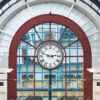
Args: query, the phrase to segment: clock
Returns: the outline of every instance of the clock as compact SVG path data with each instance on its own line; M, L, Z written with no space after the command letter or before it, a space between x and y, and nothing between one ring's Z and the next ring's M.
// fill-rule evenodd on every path
M63 50L60 44L53 41L48 41L50 42L45 42L41 44L38 50L37 54L37 58L40 65L41 66L46 69L50 69L51 70L57 68L61 63L63 59Z

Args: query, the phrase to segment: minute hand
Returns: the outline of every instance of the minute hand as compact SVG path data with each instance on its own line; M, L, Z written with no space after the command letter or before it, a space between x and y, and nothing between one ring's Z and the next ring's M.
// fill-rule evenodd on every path
M54 56L61 57L61 55L51 55Z
M43 53L41 53L47 56L48 57L50 57L50 55Z

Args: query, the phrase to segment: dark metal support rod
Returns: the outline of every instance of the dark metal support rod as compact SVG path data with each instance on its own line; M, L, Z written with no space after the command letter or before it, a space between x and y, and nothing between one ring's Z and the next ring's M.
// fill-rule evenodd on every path
M51 73L52 73L50 69L49 74L49 100L52 100L52 78Z
M66 26L62 34L61 35L59 40L58 41L59 43L61 39L66 31L67 27Z
M50 36L49 34L50 41L52 37L51 30L51 22L49 22L49 32Z
M79 41L79 39L76 40L64 47L64 49L70 46Z
M34 48L36 49L36 47L28 42L22 39L22 41Z
M33 27L35 32L36 32L37 35L40 41L42 42L41 36L40 38L38 31L37 33L37 31L35 27Z

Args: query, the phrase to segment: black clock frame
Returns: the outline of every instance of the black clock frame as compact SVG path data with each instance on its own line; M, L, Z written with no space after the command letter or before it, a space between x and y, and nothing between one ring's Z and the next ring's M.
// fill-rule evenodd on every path
M60 42L52 40L48 40L46 41L45 41L41 43L40 43L37 47L36 53L37 51L36 55L37 53L37 58L38 62L42 68L46 69L47 70L53 70L57 68L62 64L64 57L65 54L63 49L65 48L63 46ZM52 43L59 47L61 51L62 55L62 59L58 66L57 66L53 68L47 68L42 65L39 61L38 53L41 48L46 44L49 44L47 43Z

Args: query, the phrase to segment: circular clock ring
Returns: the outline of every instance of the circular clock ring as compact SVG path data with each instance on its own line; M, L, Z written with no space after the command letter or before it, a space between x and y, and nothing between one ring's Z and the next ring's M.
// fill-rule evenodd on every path
M63 59L63 51L62 46L58 43L54 41L46 41L42 43L41 43L38 49L37 54L37 59L41 67L43 67L45 69L52 70L58 67L60 67L58 66L62 63Z

